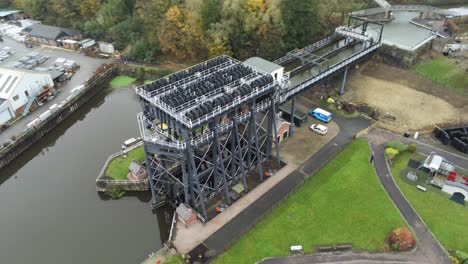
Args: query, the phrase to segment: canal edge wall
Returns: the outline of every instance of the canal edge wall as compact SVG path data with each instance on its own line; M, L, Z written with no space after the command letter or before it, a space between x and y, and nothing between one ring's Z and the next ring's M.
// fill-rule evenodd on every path
M128 152L143 145L143 140L141 142L131 147L113 154L108 157L101 170L96 180L96 190L99 192L107 192L109 187L117 187L121 190L128 191L145 191L149 190L148 178L140 180L116 180L106 175L107 168L112 160L118 157L123 155Z
M69 116L98 93L100 91L104 89L107 85L117 74L117 68L115 64L105 64L100 67L86 82L83 89L77 95L70 99L58 110L54 112L47 118L33 128L28 128L16 138L14 142L0 150L0 170L21 154L60 124Z

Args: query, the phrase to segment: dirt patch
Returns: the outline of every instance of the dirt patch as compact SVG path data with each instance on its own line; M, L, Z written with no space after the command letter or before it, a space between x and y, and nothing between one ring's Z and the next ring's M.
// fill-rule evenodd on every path
M440 97L425 93L427 88L415 89L415 82L421 81L437 90L431 82L427 84L425 80L417 79L412 83L408 76L408 72L384 65L380 65L377 67L367 67L366 75L357 72L350 77L347 92L344 97L345 100L364 103L377 107L384 116L387 113L396 116L396 120L382 124L384 127L399 133L408 130L414 131L432 127L435 124L449 122L461 122L465 119L467 119L466 110L460 110ZM384 70L390 68L394 68L388 72ZM373 73L373 77L367 76ZM401 73L400 76L395 73Z
M444 100L462 111L468 112L468 96L462 96L458 93L439 85L431 80L410 71L386 65L386 64L371 61L363 66L360 72L364 75L401 85L436 97Z

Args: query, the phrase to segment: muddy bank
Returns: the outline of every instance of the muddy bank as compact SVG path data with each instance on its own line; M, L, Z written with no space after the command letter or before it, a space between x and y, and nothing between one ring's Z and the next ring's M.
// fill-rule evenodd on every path
M360 73L363 75L376 78L405 86L420 92L429 94L446 101L456 108L458 108L468 114L468 97L464 96L460 96L460 94L450 89L444 88L431 80L413 72L403 69L387 65L387 64L372 60L362 66Z

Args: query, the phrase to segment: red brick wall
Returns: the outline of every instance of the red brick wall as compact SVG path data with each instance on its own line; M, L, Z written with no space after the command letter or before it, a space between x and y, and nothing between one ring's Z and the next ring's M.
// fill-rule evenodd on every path
M15 110L15 113L16 117L20 116L22 113L27 104L24 104L24 105Z
M289 127L290 127L289 123L285 122L283 122L281 126L278 129L278 135L280 138L280 142L282 142L284 140L283 136L285 132L288 132L288 137L289 135Z

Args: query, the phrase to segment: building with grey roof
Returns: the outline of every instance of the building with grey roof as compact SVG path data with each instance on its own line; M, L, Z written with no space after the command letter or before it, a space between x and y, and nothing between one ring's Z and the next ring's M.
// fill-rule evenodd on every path
M0 19L11 20L16 20L16 15L22 11L20 10L13 9L7 8L3 9L0 9Z
M58 27L40 24L35 24L26 28L22 31L27 35L28 40L35 43L43 44L53 46L60 46L62 41L67 40L73 40L77 41L82 39L82 33L76 30L72 29Z

